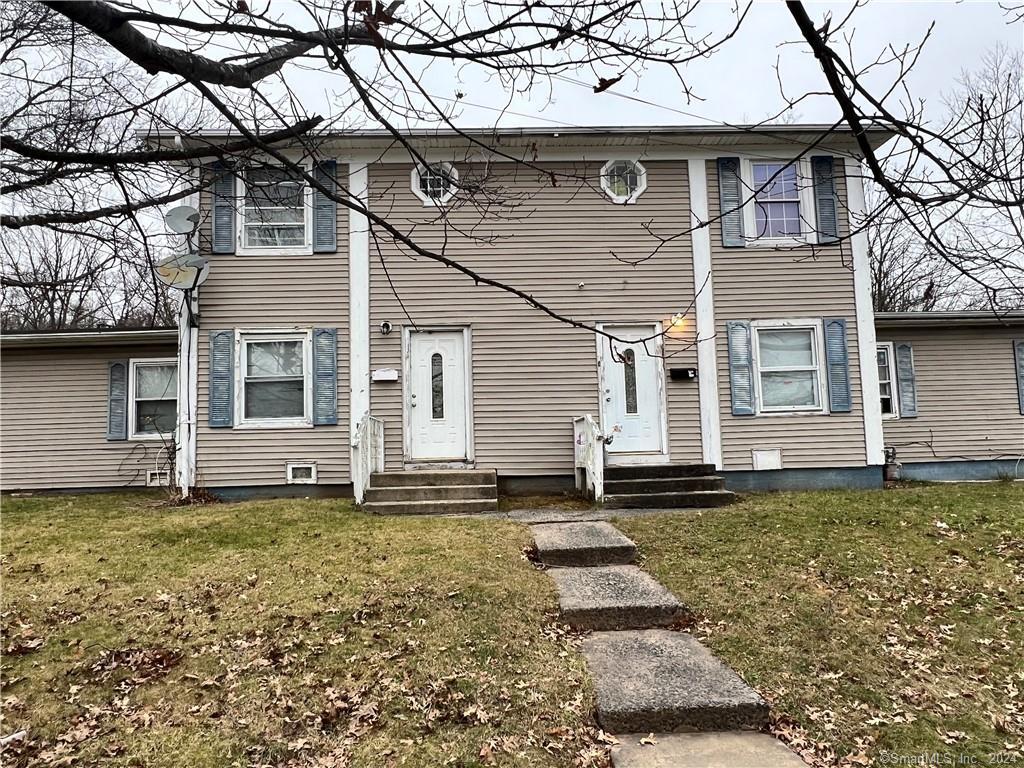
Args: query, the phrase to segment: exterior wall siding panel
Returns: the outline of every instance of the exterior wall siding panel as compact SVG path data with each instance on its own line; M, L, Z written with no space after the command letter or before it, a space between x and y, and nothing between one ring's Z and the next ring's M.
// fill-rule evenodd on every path
M4 350L0 367L0 419L3 429L0 445L0 483L4 491L70 488L108 488L146 486L147 470L167 469L167 451L162 440L106 441L108 361L135 358L172 358L177 355L175 345L118 346L60 347Z
M350 447L349 443L348 220L347 209L339 206L337 217L337 252L282 256L211 254L210 278L200 287L200 323L198 345L197 484L211 488L284 484L287 461L317 461L319 485L349 484ZM337 327L338 425L303 428L247 429L213 428L208 427L209 331L240 328L306 329L313 327ZM206 220L201 241L208 252L210 221ZM202 209L209 210L209 197L203 195ZM348 172L345 164L339 164L339 175Z
M784 468L806 468L832 466L862 466L867 462L857 346L857 330L852 258L847 240L834 245L789 250L752 247L726 248L722 246L717 164L709 159L707 167L715 315L723 464L725 470L753 470L751 448L781 448ZM734 320L827 318L842 317L847 320L851 391L853 407L850 413L734 416L731 407L725 322ZM841 202L845 199L845 179L838 175L836 192ZM840 216L840 237L848 235L848 221Z
M1020 413L1012 344L1013 340L1024 338L1024 327L984 327L878 329L878 342L910 342L913 348L918 406L918 417L882 420L885 445L895 447L900 462L1018 459L1024 455L1024 416Z
M494 209L483 219L478 209L455 207L442 222L436 208L427 207L409 191L410 167L403 165L375 165L370 167L370 205L424 247L435 249L487 276L523 290L562 314L589 323L654 323L685 311L684 338L666 341L667 366L696 366L696 352L692 345L693 311L692 259L688 237L677 237L655 252L658 241L644 226L666 237L688 227L687 166L680 162L646 162L648 188L633 205L614 205L596 189L601 163L544 166L589 180L585 183L562 181L554 188L535 171L507 171L496 179L514 205ZM403 374L402 327L469 324L472 330L473 410L476 464L508 474L569 474L573 472L572 418L589 412L599 417L597 350L594 333L558 322L504 291L484 285L426 258L410 255L407 248L381 233L371 236L371 369L398 368ZM667 382L671 458L676 461L700 461L700 433L696 382ZM387 469L403 467L403 383L374 382L371 389L371 413L384 419ZM396 328L388 337L378 331L383 320Z

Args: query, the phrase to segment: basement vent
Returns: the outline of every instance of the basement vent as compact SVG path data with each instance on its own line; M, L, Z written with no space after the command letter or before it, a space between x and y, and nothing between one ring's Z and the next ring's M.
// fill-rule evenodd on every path
M147 487L166 487L170 485L170 475L168 470L148 470L146 482Z
M782 452L781 448L765 448L763 449L752 449L752 462L754 470L778 470L783 468L782 463Z
M295 462L289 462L286 466L286 482L289 484L315 484L317 481L317 464L314 462L307 462L303 463Z

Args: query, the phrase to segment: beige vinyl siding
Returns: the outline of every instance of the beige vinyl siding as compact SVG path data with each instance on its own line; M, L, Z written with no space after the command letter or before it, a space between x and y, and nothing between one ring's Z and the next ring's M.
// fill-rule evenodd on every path
M665 321L677 312L687 312L687 327L693 331L692 261L688 236L667 241L655 255L658 240L643 227L647 223L661 236L677 235L689 225L686 162L645 162L648 186L635 205L614 205L596 189L601 163L553 164L543 168L588 179L587 183L563 179L553 188L539 172L497 163L490 184L503 187L503 199L511 205L493 207L482 221L480 209L456 208L449 216L447 228L437 221L438 210L426 206L410 192L410 167L403 164L370 166L371 206L424 247L440 251L486 276L519 288L562 314L584 322L650 323ZM413 256L381 232L370 244L371 286L371 369L396 368L402 371L402 328L412 320L417 326L471 325L475 459L478 467L494 467L506 474L565 474L573 471L572 418L589 412L599 418L597 347L594 333L567 326L502 290L486 286L428 259ZM672 460L699 461L701 453L696 382L666 382ZM371 412L385 420L387 468L400 469L404 458L402 412L403 382L371 384ZM666 366L696 366L696 351L686 341L668 340ZM378 332L382 320L396 327L388 337ZM641 260L635 267L615 259L625 259ZM456 164L461 174L471 172L465 164Z
M909 342L913 349L918 402L918 417L882 420L885 445L895 447L898 461L907 462L978 459L1013 459L1024 456L1024 417L1020 413L1012 343L1014 339L1024 339L1024 327L983 327L882 328L878 330L878 342Z
M301 255L236 255L212 254L209 278L200 289L200 320L198 354L198 396L197 467L199 483L208 487L245 486L284 484L287 461L315 461L318 465L318 485L349 483L350 448L349 444L348 211L339 205L337 227L338 252ZM304 330L315 327L337 328L338 353L337 358L338 425L307 428L212 428L208 427L209 331L229 329L255 329ZM203 239L204 249L208 251L208 221ZM209 210L209 195L203 195L203 210ZM339 176L347 173L347 165L339 163Z
M852 258L848 240L833 246L782 250L753 247L725 248L722 244L719 210L717 162L709 159L707 166L712 259L723 460L725 470L752 470L751 448L782 448L783 468L862 466L867 462L862 404ZM797 319L839 317L847 320L853 410L849 413L736 416L732 415L726 331L727 320ZM845 199L845 178L837 176L841 236L848 232ZM837 167L842 169L841 159L837 159Z
M167 454L162 440L107 441L108 363L114 360L176 357L175 345L118 346L50 347L35 349L4 349L0 363L0 423L3 427L0 442L0 484L4 491L27 489L109 488L127 486L145 486L147 469L167 469Z

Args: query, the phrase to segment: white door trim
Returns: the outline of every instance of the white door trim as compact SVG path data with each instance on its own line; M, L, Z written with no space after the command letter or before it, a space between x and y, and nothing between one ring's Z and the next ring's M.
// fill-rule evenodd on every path
M473 415L472 363L471 328L467 325L436 325L411 327L407 325L402 329L402 348L403 374L402 378L403 460L405 469L417 469L462 468L474 466L475 462L474 430ZM411 358L411 338L413 333L446 332L459 332L463 333L465 393L466 456L464 461L430 461L412 458L412 442L411 413L409 407L412 363Z
M606 463L610 465L651 464L663 464L669 461L669 443L665 368L663 352L663 335L655 339L656 351L657 385L660 415L661 447L658 451L630 453L606 453ZM598 372L598 401L601 418L601 430L609 428L605 423L603 403L606 374L604 359L604 345L611 342L606 336L595 334ZM601 322L594 325L599 330L606 330L614 334L615 327L650 327L652 334L660 334L663 329L661 322L623 322Z

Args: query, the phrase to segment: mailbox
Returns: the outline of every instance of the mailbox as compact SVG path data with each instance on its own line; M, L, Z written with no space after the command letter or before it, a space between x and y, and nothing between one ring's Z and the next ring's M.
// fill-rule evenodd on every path
M670 370L670 378L673 380L695 380L697 377L697 368L682 368L672 367Z

